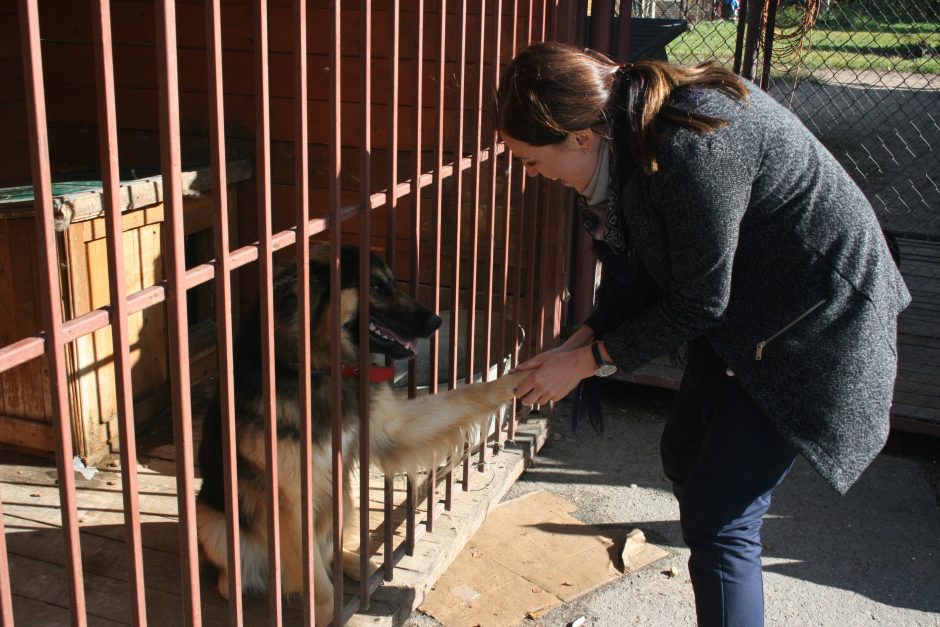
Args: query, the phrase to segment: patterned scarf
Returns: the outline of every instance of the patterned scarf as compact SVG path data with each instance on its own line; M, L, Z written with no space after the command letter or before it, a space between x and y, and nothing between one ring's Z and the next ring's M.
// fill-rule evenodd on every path
M623 227L619 207L619 188L614 160L612 156L610 143L605 141L598 159L596 169L588 190L603 189L603 183L598 179L605 174L601 171L607 168L607 191L606 204L602 201L595 204L588 204L597 198L590 199L581 194L576 194L576 202L584 228L591 234L592 238L604 241L616 255L622 254L626 249L626 243L623 232ZM599 232L598 226L600 219L606 215L600 239L597 236ZM598 195L593 192L592 196Z

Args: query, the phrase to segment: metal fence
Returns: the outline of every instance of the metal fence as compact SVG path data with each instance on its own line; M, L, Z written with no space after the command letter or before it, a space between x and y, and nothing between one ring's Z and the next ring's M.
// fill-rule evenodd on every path
M5 40L21 42L16 54L22 77L5 112L24 110L23 136L30 149L29 178L35 198L36 260L42 295L42 332L0 341L0 376L43 357L48 363L50 416L46 427L53 432L63 549L53 572L63 576L69 599L59 599L72 624L86 625L107 600L87 584L75 474L68 344L97 331L111 332L118 438L125 551L105 559L112 564L126 561L126 612L119 621L143 625L156 609L145 576L128 318L138 312L165 307L176 502L180 595L179 624L200 625L206 617L200 585L195 494L194 429L199 421L191 391L189 304L195 291L212 285L217 345L217 368L228 469L226 484L230 623L241 624L246 617L241 598L234 427L233 335L235 326L237 270L248 271L260 300L268 535L268 608L270 625L284 622L278 518L278 429L274 374L275 343L272 295L277 256L289 250L299 279L298 394L303 435L304 623L313 624L312 481L309 450L311 333L309 304L310 241L328 242L331 252L330 291L340 293L340 245L344 240L380 250L414 295L437 311L450 310L450 346L431 340L430 393L438 389L438 363L448 361L446 386L491 373L474 371L475 351L486 365L498 355L529 356L559 337L569 244L560 186L527 182L494 132L491 95L501 68L525 42L547 38L574 41L574 3L504 0L373 3L292 2L108 2L47 4L24 0L0 10ZM53 179L68 175L61 154L70 151L76 119L99 137L100 160L82 164L100 173L107 264L91 269L107 282L110 303L70 319L64 319L59 230L63 208L53 197ZM166 279L138 292L126 288L122 217L130 190L118 173L145 164L119 158L118 145L129 136L157 138L156 165L162 176L150 181L165 217L162 240ZM193 264L187 257L184 167L194 136L209 160L213 261ZM406 540L394 547L390 524L385 525L384 568L369 579L365 557L360 564L361 585L354 600L345 599L340 559L333 560L334 625L369 605L371 593L416 542L416 485L408 480ZM50 75L73 79L58 48L63 38L50 32L67 33L70 54L93 57L96 73L85 90L96 104L87 120L79 118L80 100L60 106L50 87ZM3 625L34 624L36 604L10 594L16 577L4 537L0 536L0 615ZM231 232L227 155L235 142L250 147L254 175L238 199L242 244ZM333 546L343 547L340 402L332 406ZM332 310L330 371L340 373L338 297ZM438 479L430 473L426 530L433 527L438 501ZM514 434L515 413L491 438L498 447ZM361 467L369 468L368 421L364 419L359 452ZM522 346L504 332L510 318L529 332ZM181 60L203 59L204 85L186 78L193 68ZM127 102L141 88L157 102L153 120L146 119L146 99ZM361 547L370 546L369 506L361 508ZM368 299L359 299L360 332L368 336ZM458 346L458 312L466 312L466 346ZM467 443L463 465L463 490L473 469ZM359 371L369 368L368 342L361 343ZM385 477L384 512L391 510L391 477ZM369 501L368 471L361 472L360 495ZM368 255L362 255L359 278L369 284ZM448 508L454 487L454 472L444 480ZM150 61L127 65L141 46ZM466 372L458 372L459 351L467 351ZM364 377L359 391L362 402L371 393ZM478 455L482 463L491 448L484 442ZM337 375L331 391L341 397ZM386 228L372 229L378 215ZM247 132L231 122L244 119Z
M633 16L681 19L687 21L687 30L667 45L668 60L687 65L711 60L738 71L750 55L761 64L750 71L777 100L792 110L835 156L868 196L886 233L892 236L900 253L900 267L914 298L900 320L900 368L892 416L896 427L940 434L940 281L940 83L940 5L934 2L855 0L722 0L682 1L645 0L632 2ZM745 39L746 23L767 34L750 52ZM772 46L770 55L765 54L768 40Z
M936 241L940 236L940 116L940 7L934 2L879 2L872 0L774 0L775 39L770 70L769 92L796 113L807 126L833 152L871 200L885 229L903 237ZM688 21L688 31L668 45L669 60L686 65L713 59L732 68L738 35L738 14L749 6L764 5L759 0L675 1L633 1L634 16L683 18Z

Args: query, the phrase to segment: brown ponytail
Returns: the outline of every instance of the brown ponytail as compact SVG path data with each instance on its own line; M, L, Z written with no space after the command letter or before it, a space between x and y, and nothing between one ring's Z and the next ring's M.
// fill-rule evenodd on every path
M660 120L702 133L712 132L728 123L672 104L672 94L677 89L697 86L715 89L741 101L748 97L748 89L735 74L713 63L685 68L658 61L646 61L620 66L601 54L558 43L544 42L527 47L516 56L502 76L497 94L497 129L515 139L537 146L559 143L571 132L589 128L604 132L608 129L625 137L629 157L649 175L658 169L655 154L657 135L654 122Z

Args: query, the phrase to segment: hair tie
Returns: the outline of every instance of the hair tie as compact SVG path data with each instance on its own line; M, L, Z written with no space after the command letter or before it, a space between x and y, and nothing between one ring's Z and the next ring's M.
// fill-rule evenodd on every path
M633 64L628 62L619 65L615 71L615 78L621 78L633 69Z

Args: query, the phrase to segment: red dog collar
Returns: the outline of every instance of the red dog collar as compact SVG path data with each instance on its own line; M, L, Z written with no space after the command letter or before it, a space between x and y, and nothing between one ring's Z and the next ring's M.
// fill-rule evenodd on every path
M369 367L368 380L371 383L376 383L389 381L393 379L395 375L395 367L385 367L373 365ZM341 372L342 376L348 378L359 378L360 370L358 366L354 365L343 365Z

